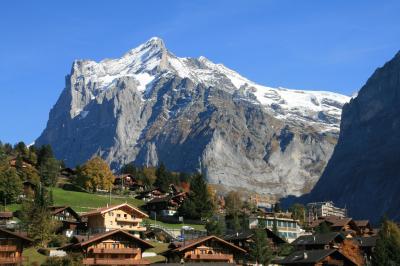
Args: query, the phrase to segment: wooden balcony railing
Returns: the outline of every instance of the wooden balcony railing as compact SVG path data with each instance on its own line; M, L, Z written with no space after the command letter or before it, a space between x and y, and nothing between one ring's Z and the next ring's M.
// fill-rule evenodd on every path
M0 257L0 265L9 264L15 264L22 263L23 261L23 257Z
M96 248L92 249L93 253L98 254L137 254L141 252L141 249L139 248Z
M133 219L131 218L117 217L114 219L118 222L131 223L138 223L142 222L142 219L138 218Z
M143 259L138 260L136 259L113 259L95 258L86 258L81 262L85 265L149 265L149 263L147 260Z
M17 251L17 247L14 245L0 245L0 252L13 252Z
M227 254L190 254L189 257L189 259L194 260L202 260L219 261L232 261L233 259L233 255Z

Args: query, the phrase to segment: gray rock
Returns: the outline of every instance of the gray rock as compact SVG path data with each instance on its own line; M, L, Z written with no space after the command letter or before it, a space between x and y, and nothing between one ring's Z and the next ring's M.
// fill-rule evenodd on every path
M130 51L119 59L107 59L98 63L90 60L78 60L74 62L71 73L66 79L66 86L56 104L51 110L47 127L36 141L36 145L51 144L57 157L70 166L80 164L95 155L101 155L116 170L124 164L132 162L139 165L155 166L163 161L170 170L191 172L201 171L211 183L220 184L229 188L281 195L293 194L298 195L309 191L318 179L331 155L338 135L341 107L350 98L336 93L303 91L264 87L250 81L222 65L213 63L205 58L179 58L168 51L160 39L153 38L146 43Z
M343 109L340 137L334 152L322 176L310 194L304 199L308 201L331 200L340 205L347 207L351 216L358 218L367 218L376 223L385 214L394 219L400 220L399 210L400 206L400 198L398 194L400 190L400 63L400 52L395 57L381 68L376 70L359 92L357 97L351 100Z

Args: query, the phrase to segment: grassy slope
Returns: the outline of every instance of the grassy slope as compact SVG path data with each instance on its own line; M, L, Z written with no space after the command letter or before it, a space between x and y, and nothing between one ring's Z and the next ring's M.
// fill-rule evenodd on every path
M25 249L24 248L23 255L23 256L25 260L23 264L26 265L32 265L32 263L37 262L39 266L40 265L46 261L47 257L47 256L44 255L37 252L36 248L32 247L31 248Z
M60 188L53 188L53 196L55 205L66 205L72 207L75 211L80 212L86 212L92 210L96 208L103 207L110 203L109 196L105 195L93 194L81 192L76 192L64 190ZM143 205L145 203L143 201L132 198L115 196L112 196L111 200L111 204L118 204L126 202L131 205L138 207ZM178 229L182 228L182 224L170 224L157 221L156 223L167 228ZM8 211L15 211L20 208L20 204L12 204L7 206ZM200 225L184 224L200 230L205 228L203 225ZM148 219L152 225L156 222L151 219Z

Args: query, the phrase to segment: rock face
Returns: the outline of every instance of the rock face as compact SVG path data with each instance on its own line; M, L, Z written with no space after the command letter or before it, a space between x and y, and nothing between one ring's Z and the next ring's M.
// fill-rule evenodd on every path
M100 62L82 60L74 61L71 74L66 77L66 86L56 104L51 110L47 127L36 141L36 145L51 144L57 157L64 160L67 165L74 166L85 161L94 155L100 155L109 162L114 169L131 162L140 165L156 165L163 161L169 169L189 172L202 171L209 182L233 188L238 188L280 195L294 194L299 195L310 190L319 177L332 153L338 134L342 106L350 97L328 92L292 90L259 86L220 64L215 64L204 57L196 58L180 58L169 52L160 38L153 38L118 59L107 59Z
M334 152L322 176L310 194L305 198L312 201L331 200L340 205L347 207L351 215L357 218L368 218L377 223L384 214L400 221L400 199L399 195L400 187L400 61L400 52L395 57L381 68L377 69L360 91L357 97L351 100L343 109L340 136Z

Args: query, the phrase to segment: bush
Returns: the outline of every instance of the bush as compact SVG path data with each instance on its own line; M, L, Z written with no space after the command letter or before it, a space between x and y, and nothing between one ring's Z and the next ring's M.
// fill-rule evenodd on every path
M51 239L49 243L49 246L52 247L61 247L66 245L69 241L69 239L64 235L54 235Z

